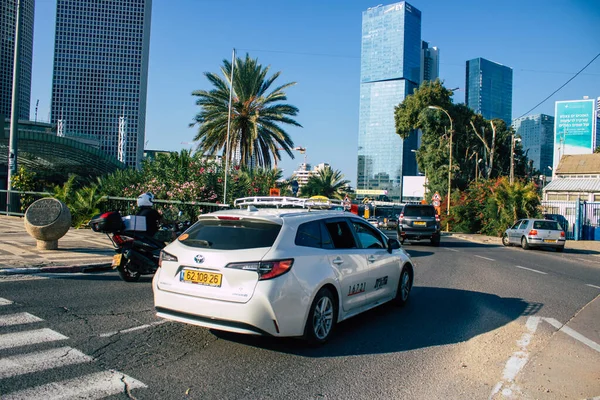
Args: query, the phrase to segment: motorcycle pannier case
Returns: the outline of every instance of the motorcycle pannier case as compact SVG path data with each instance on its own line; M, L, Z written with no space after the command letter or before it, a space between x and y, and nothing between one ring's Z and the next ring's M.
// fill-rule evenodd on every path
M89 224L93 231L97 232L108 233L113 233L121 231L123 227L123 222L120 213L117 211L113 211L111 212L106 212L91 220Z

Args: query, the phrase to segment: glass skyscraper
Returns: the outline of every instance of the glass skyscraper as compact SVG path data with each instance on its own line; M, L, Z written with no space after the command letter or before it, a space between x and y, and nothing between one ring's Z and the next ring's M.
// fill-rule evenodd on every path
M101 149L108 154L117 157L118 153L120 117L125 116L127 138L124 161L128 166L139 166L143 156L144 146L147 84L152 0L57 0L56 25L51 114L51 122L56 123L61 119L64 135L92 135L100 141Z
M533 161L533 167L545 175L550 175L551 171L547 168L552 166L554 154L554 117L543 114L538 114L521 117L514 120L512 125L517 135L521 137L523 149L529 159Z
M384 191L390 200L400 201L403 171L403 140L395 133L394 108L419 85L421 56L421 12L406 2L401 2L395 4L370 8L362 13L362 25L361 68L357 184L358 193L372 197Z
M14 52L16 28L16 0L0 0L0 115L6 118L10 118L11 112L14 59ZM20 38L21 48L20 61L19 104L17 116L20 120L29 120L30 108L31 85L33 50L34 16L35 0L21 0L21 34Z
M476 58L466 62L466 92L465 103L470 108L487 119L503 119L508 127L512 122L512 97L513 75L512 68L481 58Z
M439 49L436 47L429 47L429 42L422 41L421 58L421 82L428 81L433 81L439 77Z

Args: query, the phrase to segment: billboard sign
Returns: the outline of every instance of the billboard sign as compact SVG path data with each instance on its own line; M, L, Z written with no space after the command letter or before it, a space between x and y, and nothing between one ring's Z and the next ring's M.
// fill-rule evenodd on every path
M586 100L558 101L555 104L554 142L554 158L553 167L556 168L560 160L563 155L587 154L592 154L596 145L595 141L596 126L595 103L595 99L584 99Z

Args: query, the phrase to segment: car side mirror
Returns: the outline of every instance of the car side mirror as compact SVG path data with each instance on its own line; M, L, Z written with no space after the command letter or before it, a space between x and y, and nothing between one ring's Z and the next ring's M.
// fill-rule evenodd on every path
M396 249L400 249L401 247L400 243L397 239L389 238L388 241L388 250L391 254L392 252L392 251Z

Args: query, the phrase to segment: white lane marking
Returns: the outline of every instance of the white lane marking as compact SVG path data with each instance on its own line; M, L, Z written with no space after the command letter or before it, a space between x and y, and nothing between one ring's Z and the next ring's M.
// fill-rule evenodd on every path
M62 347L60 348L13 356L0 359L0 379L3 379L20 375L32 373L60 367L94 361L92 357L86 355L78 350L68 347Z
M17 325L32 323L42 321L44 320L27 312L18 313L14 314L0 316L0 327L10 326Z
M139 326L126 329L118 331L114 331L98 335L100 336L98 337L110 337L119 334L121 334L133 332L139 330L146 329L155 326L163 324L169 321L165 320L160 320L162 321L157 321L150 324L146 324Z
M459 250L451 248L443 247L443 249L455 252L459 252Z
M490 261L497 261L494 259L488 258L483 256L475 255L473 256Z
M527 349L536 330L541 318L532 316L527 319L526 324L527 332L525 332L517 342L519 349L508 360L503 371L503 375L502 380L495 385L489 397L491 399L502 390L502 395L510 397L515 389L518 389L514 383L515 378L526 364L529 356Z
M0 306L8 305L13 304L13 301L8 300L3 298L0 298Z
M595 288L600 289L600 286L598 286L590 284L587 284L585 285L591 287Z
M558 331L562 332L581 342L591 348L600 353L600 344L593 341L582 335L571 328L564 325L555 319L553 318L544 318L544 320L553 326L558 329Z
M135 379L116 371L105 371L59 382L54 382L36 387L27 389L17 392L7 394L2 397L3 400L24 399L35 399L56 400L70 398L98 399L117 394L137 388L147 388L145 384Z
M534 272L541 274L546 274L548 273L544 272L537 270L525 267L519 266L514 266L517 268Z
M0 350L34 344L69 339L66 336L47 328L34 330L12 333L0 335Z

